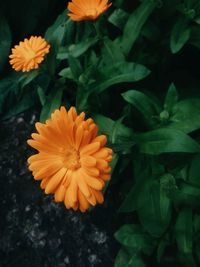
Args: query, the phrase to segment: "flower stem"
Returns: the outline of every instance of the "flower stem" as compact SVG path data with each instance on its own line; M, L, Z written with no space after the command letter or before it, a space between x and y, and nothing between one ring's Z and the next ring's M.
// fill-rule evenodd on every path
M98 26L98 25L97 21L95 21L93 22L94 28L95 30L98 38L101 39L102 38L102 34Z

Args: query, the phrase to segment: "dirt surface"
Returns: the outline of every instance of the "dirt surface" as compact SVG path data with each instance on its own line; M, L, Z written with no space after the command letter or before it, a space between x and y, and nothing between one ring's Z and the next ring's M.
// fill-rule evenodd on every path
M113 237L113 225L115 220L112 209L106 203L102 206L97 207L90 212L84 214L65 209L64 204L54 202L52 196L45 195L28 170L26 161L28 156L34 152L26 145L26 141L34 130L34 124L37 118L37 114L31 114L27 112L0 124L0 188L1 188L0 201L0 267L13 267L63 267L67 266L74 267L110 267L114 266L114 259L119 247Z

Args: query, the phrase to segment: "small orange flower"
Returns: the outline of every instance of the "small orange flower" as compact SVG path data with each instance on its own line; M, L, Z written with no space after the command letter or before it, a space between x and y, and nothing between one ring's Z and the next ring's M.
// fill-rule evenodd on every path
M12 50L12 54L9 56L10 60L10 64L13 66L11 67L17 71L20 71L27 72L33 69L37 69L40 63L44 60L44 56L48 53L49 53L50 46L42 37L32 36L31 35L30 39L24 39L24 41L19 43L19 45L16 45Z
M91 20L95 20L111 6L111 3L108 3L108 0L71 0L73 1L68 3L68 8L71 13L68 14L69 17L74 21Z
M46 194L55 193L55 202L64 202L67 208L80 209L83 213L92 205L93 207L98 203L102 204L104 199L101 191L105 184L110 178L110 174L111 168L108 163L112 160L112 149L105 147L107 140L106 135L101 135L97 136L98 128L91 118L85 120L85 113L83 112L78 116L74 107L67 112L65 108L61 106L60 110L56 110L51 116L51 120L47 120L45 124L39 123L35 125L38 132L32 134L32 139L27 141L29 145L36 149L39 153L28 158L29 168L33 174L35 180L41 180L41 188L44 189Z

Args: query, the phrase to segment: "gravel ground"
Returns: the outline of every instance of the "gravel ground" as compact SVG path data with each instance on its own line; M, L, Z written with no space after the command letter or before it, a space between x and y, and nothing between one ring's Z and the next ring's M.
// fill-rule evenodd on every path
M0 147L0 188L1 188L0 201L0 267L17 267L63 267L67 266L78 267L110 267L114 266L114 259L119 247L113 237L113 226L116 215L107 204L97 207L90 212L84 214L65 209L64 204L53 203L52 196L47 196L40 190L39 185L33 178L27 167L26 159L32 152L30 148L26 145L26 141L30 136L33 131L37 115L27 112L0 124L0 131L1 142Z

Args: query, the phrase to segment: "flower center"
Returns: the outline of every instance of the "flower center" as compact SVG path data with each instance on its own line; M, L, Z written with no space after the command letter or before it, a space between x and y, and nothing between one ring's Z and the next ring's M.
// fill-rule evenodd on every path
M78 151L77 151L73 148L69 149L68 149L64 151L63 156L64 159L63 162L67 169L74 170L75 170L81 167L80 160L80 156Z
M24 51L24 56L26 60L30 60L34 58L36 54L35 53L33 50L29 49L30 50Z

